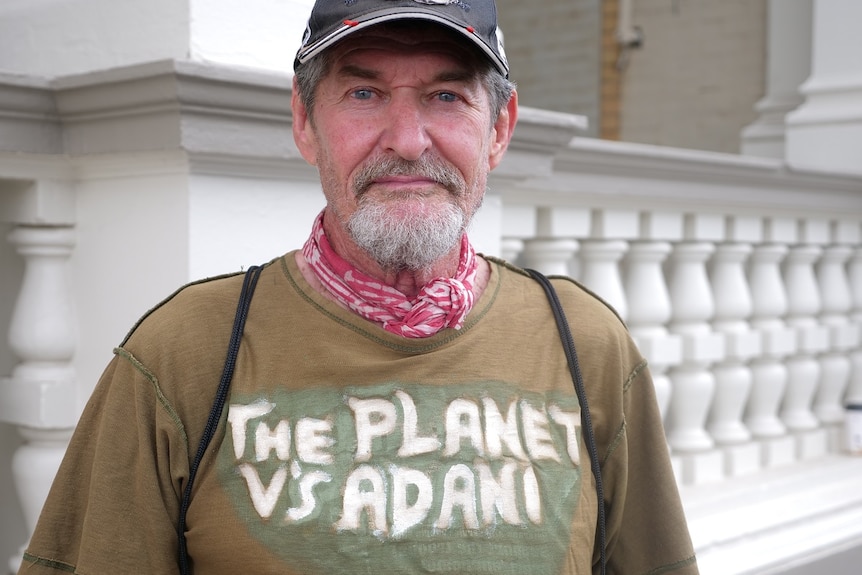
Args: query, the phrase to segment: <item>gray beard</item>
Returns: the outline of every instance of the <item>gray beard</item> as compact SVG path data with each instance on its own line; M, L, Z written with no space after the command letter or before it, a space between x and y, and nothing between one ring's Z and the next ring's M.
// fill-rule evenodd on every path
M405 218L402 214L391 213L386 206L378 203L365 202L360 204L359 208L349 219L348 228L354 242L385 270L395 272L406 270L424 272L458 245L468 223L466 214L456 204L447 204L433 215L423 214Z

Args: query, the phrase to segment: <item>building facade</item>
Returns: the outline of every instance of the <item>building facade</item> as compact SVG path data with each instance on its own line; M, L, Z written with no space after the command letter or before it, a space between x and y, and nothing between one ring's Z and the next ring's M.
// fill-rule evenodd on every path
M862 401L862 64L862 39L852 28L862 17L857 0L788 0L715 2L660 0L547 2L543 12L528 3L499 0L508 49L522 97L521 123L471 234L479 249L550 273L570 273L616 306L651 363L663 409L668 439L704 574L847 572L862 559L862 459L844 453L845 404ZM150 0L11 0L0 4L0 238L0 323L7 335L0 343L0 551L13 570L81 408L116 345L142 312L189 280L246 267L300 246L322 201L315 172L299 157L291 138L289 69L311 2L307 0Z

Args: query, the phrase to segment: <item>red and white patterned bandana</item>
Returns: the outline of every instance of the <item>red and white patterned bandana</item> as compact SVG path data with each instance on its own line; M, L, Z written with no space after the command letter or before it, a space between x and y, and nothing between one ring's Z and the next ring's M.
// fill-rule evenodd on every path
M364 318L379 323L386 331L406 337L416 338L427 337L435 334L444 328L460 329L474 303L473 287L478 269L478 262L475 252L466 235L462 235L459 265L455 277L450 278L442 277L436 278L427 283L412 301L399 291L361 272L339 256L330 245L323 229L323 211L315 220L311 235L303 247L303 256L321 282L336 299Z

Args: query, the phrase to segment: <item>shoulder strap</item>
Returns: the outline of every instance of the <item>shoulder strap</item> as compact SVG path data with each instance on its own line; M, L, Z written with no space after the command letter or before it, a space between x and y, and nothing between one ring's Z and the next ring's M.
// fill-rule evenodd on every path
M216 431L227 396L232 378L244 327L253 293L263 267L259 266L252 266L246 272L238 302L233 328L221 379L203 434L189 472L189 476L182 496L177 529L179 544L179 564L182 575L187 575L191 573L189 562L185 533L186 527L186 516L190 503L192 489L197 472L205 452Z
M592 472L595 479L598 504L598 523L597 527L601 560L601 574L605 575L607 562L606 551L606 524L603 485L599 457L585 390L574 343L568 323L561 304L555 290L547 277L535 270L525 270L542 286L549 300L557 325L563 345L572 379L581 408L582 427L590 456Z

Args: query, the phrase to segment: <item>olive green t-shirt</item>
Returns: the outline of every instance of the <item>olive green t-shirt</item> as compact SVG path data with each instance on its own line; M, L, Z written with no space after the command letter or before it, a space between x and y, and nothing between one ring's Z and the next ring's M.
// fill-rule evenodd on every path
M447 329L429 338L407 339L387 332L315 292L302 278L292 253L271 262L262 273L253 298L225 408L194 483L185 536L195 574L452 574L572 575L596 572L596 491L581 427L581 412L549 304L540 286L523 272L493 259L489 284L460 330ZM222 373L242 277L234 275L188 285L145 316L117 350L83 413L28 550L20 573L140 574L177 572L177 522L180 500ZM648 370L622 323L606 305L569 279L554 279L577 345L604 478L609 574L698 573L671 467Z

